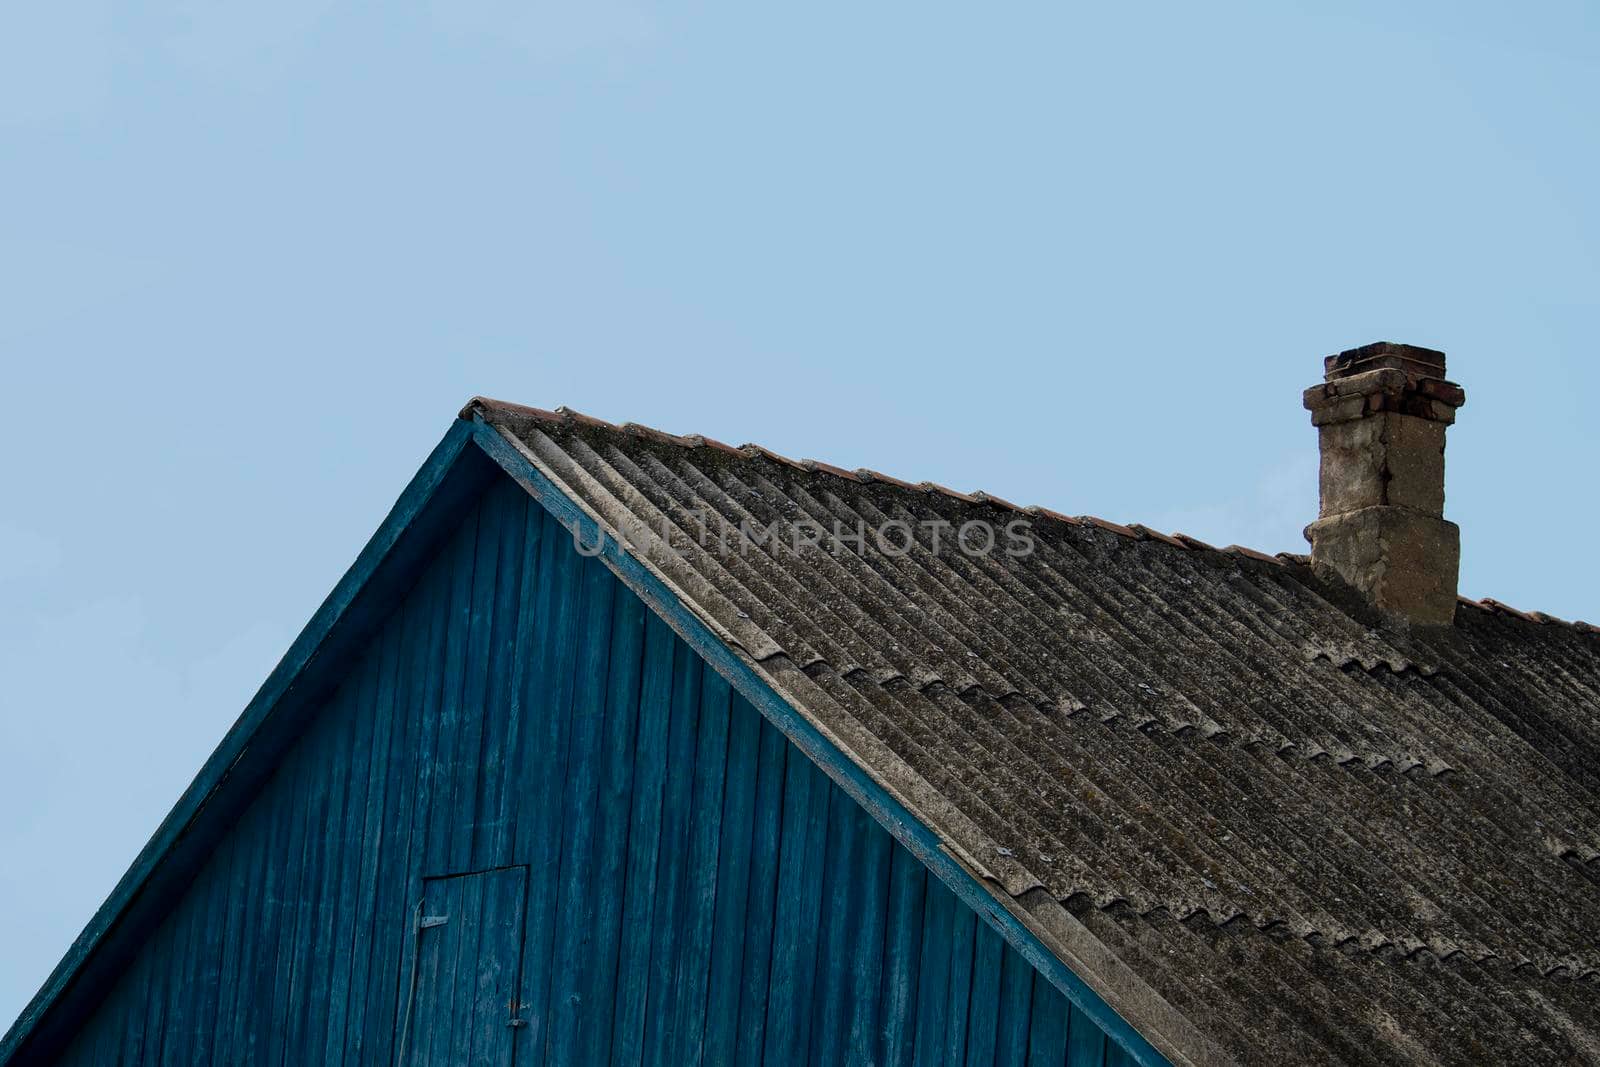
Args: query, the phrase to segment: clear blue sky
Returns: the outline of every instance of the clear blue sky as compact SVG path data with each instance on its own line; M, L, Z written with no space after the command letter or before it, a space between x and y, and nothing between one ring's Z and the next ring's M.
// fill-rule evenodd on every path
M1298 550L1315 508L1315 438L1298 400L1328 352L1379 338L1441 347L1470 397L1449 445L1449 515L1463 527L1463 591L1600 623L1594 541L1600 212L1600 9L1592 4L1341 4L1336 15L1288 4L1082 5L494 3L59 1L0 6L0 433L0 1026L22 1008L471 393L482 393L742 442L1269 550Z

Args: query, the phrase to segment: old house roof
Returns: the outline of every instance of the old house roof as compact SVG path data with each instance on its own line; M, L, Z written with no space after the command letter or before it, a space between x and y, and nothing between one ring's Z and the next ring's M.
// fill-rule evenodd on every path
M1488 601L1463 603L1450 630L1408 634L1372 625L1296 557L1264 555L922 484L579 416L476 399L462 414L498 431L524 458L646 563L705 624L930 827L1004 906L1053 934L1094 987L1174 1060L1375 1063L1600 1061L1600 634ZM739 523L753 529L875 530L894 520L916 535L908 552L809 549L798 554L770 541L740 549ZM948 532L969 521L1028 522L1035 548L1027 555L959 551Z

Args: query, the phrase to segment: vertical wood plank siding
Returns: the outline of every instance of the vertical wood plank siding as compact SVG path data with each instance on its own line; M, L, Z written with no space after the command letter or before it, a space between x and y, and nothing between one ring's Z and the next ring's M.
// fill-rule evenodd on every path
M493 483L349 667L346 677L59 1060L62 1065L393 1063L411 985L416 952L415 916L427 879L525 865L527 893L520 930L520 1026L511 1031L518 1064L1041 1064L1095 1067L1122 1062L1103 1033L795 748L600 563L576 553L569 535L513 482ZM415 1019L407 1060L426 1064L418 1049L460 1046L462 1019Z

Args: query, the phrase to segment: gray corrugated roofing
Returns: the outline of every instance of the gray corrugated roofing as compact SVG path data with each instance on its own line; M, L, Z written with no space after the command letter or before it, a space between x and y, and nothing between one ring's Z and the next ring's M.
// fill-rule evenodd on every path
M1003 893L1029 911L1055 901L1227 1055L1251 1063L1600 1062L1600 636L1586 628L1464 603L1450 631L1408 635L1374 628L1299 562L1199 547L1144 531L1015 510L1005 502L786 460L769 452L480 400L471 407L613 531L640 521L669 532L672 551L650 551L648 561L697 613L918 812ZM908 522L919 538L910 555L701 546L700 508L731 524ZM924 522L1029 519L1037 548L1027 557L932 550Z

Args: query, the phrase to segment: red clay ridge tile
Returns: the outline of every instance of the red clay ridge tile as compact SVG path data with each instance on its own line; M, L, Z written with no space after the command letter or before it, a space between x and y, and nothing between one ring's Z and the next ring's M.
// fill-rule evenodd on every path
M1240 545L1229 545L1222 551L1233 554L1280 566L1283 565L1283 561L1273 556Z
M800 470L806 469L801 463L788 457L773 451L761 445L753 443L748 443L739 446L739 450L747 455L758 455L787 466Z
M1091 515L1080 516L1080 521L1131 539L1138 539L1138 535L1132 528Z
M1201 551L1218 551L1216 547L1202 540L1180 532L1174 532L1172 536L1177 540L1192 550Z
M567 420L598 429L615 430L620 429L616 425L602 419L582 413L564 405L556 408L556 414Z
M970 495L927 480L919 485L922 491L932 493L936 492L951 498L970 503L979 503L977 499Z
M1027 514L1039 516L1065 524L1075 526L1085 525L1078 517L1070 516L1040 505L1031 505L1021 509Z
M719 440L699 434L690 434L682 437L681 441L690 447L708 447L745 458L745 453Z
M1142 524L1134 523L1129 526L1140 538L1155 540L1186 550L1188 547L1185 543L1170 535L1157 531Z
M999 507L1006 510L1021 511L1021 507L1005 499L986 492L982 490L977 490L972 495L973 499Z
M537 419L541 421L560 421L560 416L554 412L543 409L476 395L461 410L460 417L468 420L477 409L491 409Z
M814 459L803 459L800 464L804 468L811 471L825 473L851 481L861 481L857 473Z
M1486 597L1482 601L1483 605L1498 613L1507 614L1526 621L1536 623L1540 621L1533 616L1494 599Z
M691 447L692 443L689 439L651 427L632 422L628 422L621 425L623 431L632 435L682 447Z
M921 491L921 487L915 484L887 474L868 468L859 468L856 473L861 480L881 482L911 491Z

